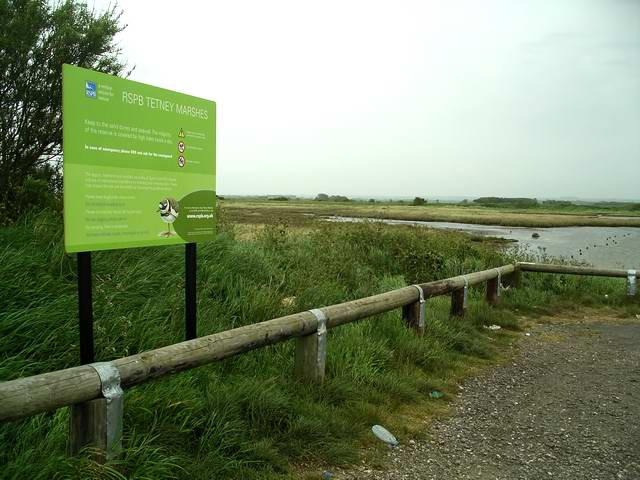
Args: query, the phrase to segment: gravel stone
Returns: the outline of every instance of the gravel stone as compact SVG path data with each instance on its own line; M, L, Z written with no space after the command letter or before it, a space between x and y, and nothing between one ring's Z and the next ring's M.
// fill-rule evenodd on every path
M437 480L449 479L536 480L547 478L579 480L586 479L640 480L640 323L599 323L534 324L522 338L518 354L508 363L491 369L463 384L458 397L452 403L453 415L433 422L428 428L426 440L399 439L401 446L387 452L386 469L381 471L367 465L337 473L336 479L386 479Z

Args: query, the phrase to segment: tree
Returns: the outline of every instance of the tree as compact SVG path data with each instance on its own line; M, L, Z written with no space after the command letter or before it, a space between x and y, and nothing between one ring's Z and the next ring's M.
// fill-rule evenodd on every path
M525 208L536 207L538 203L537 199L533 198L523 198L515 197L517 198L505 197L481 197L474 200L472 202L485 206L494 207L505 206L517 208Z
M330 196L324 193L320 193L315 197L315 201L321 201L342 202L348 202L351 200L347 197L342 195L332 195Z
M415 197L413 201L413 205L416 206L424 205L426 202L426 200L424 198L420 197Z
M23 198L39 198L40 193L33 195L24 191L35 185L39 193L43 187L53 193L60 190L60 167L62 160L62 117L61 113L62 93L62 63L68 63L114 75L122 75L126 66L120 59L120 50L114 42L114 36L125 28L120 23L121 14L114 6L99 14L89 9L86 4L73 0L53 4L45 0L0 0L0 218L16 217L25 207Z

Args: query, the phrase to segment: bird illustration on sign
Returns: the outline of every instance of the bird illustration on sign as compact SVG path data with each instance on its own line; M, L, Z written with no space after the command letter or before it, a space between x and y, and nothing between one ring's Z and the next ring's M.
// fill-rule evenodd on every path
M177 218L179 214L179 203L173 198L168 197L159 201L159 206L157 211L160 212L161 220L168 224L168 230L166 231L160 232L159 236L168 238L176 235L176 233L171 230L171 225Z

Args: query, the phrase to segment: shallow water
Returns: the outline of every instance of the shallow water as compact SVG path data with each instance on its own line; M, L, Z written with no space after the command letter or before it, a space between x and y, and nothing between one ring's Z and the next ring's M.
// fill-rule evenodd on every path
M563 257L570 260L587 262L596 267L607 268L640 269L640 227L557 227L545 228L511 227L444 222L412 221L332 216L327 218L328 221L339 222L358 222L375 221L387 224L410 225L461 231L478 235L503 238L517 241L517 245L529 252L537 254L544 254L554 257ZM532 238L532 233L538 233L540 238Z

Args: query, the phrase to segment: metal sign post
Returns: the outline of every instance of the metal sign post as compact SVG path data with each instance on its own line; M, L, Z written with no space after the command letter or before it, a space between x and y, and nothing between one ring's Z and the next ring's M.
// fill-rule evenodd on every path
M93 315L92 308L92 286L91 263L91 252L78 252L77 257L78 293L79 309L80 354L81 364L88 364L94 362Z
M197 271L196 243L187 243L185 246L185 339L189 340L197 338L197 314L196 307L197 292L196 269Z

